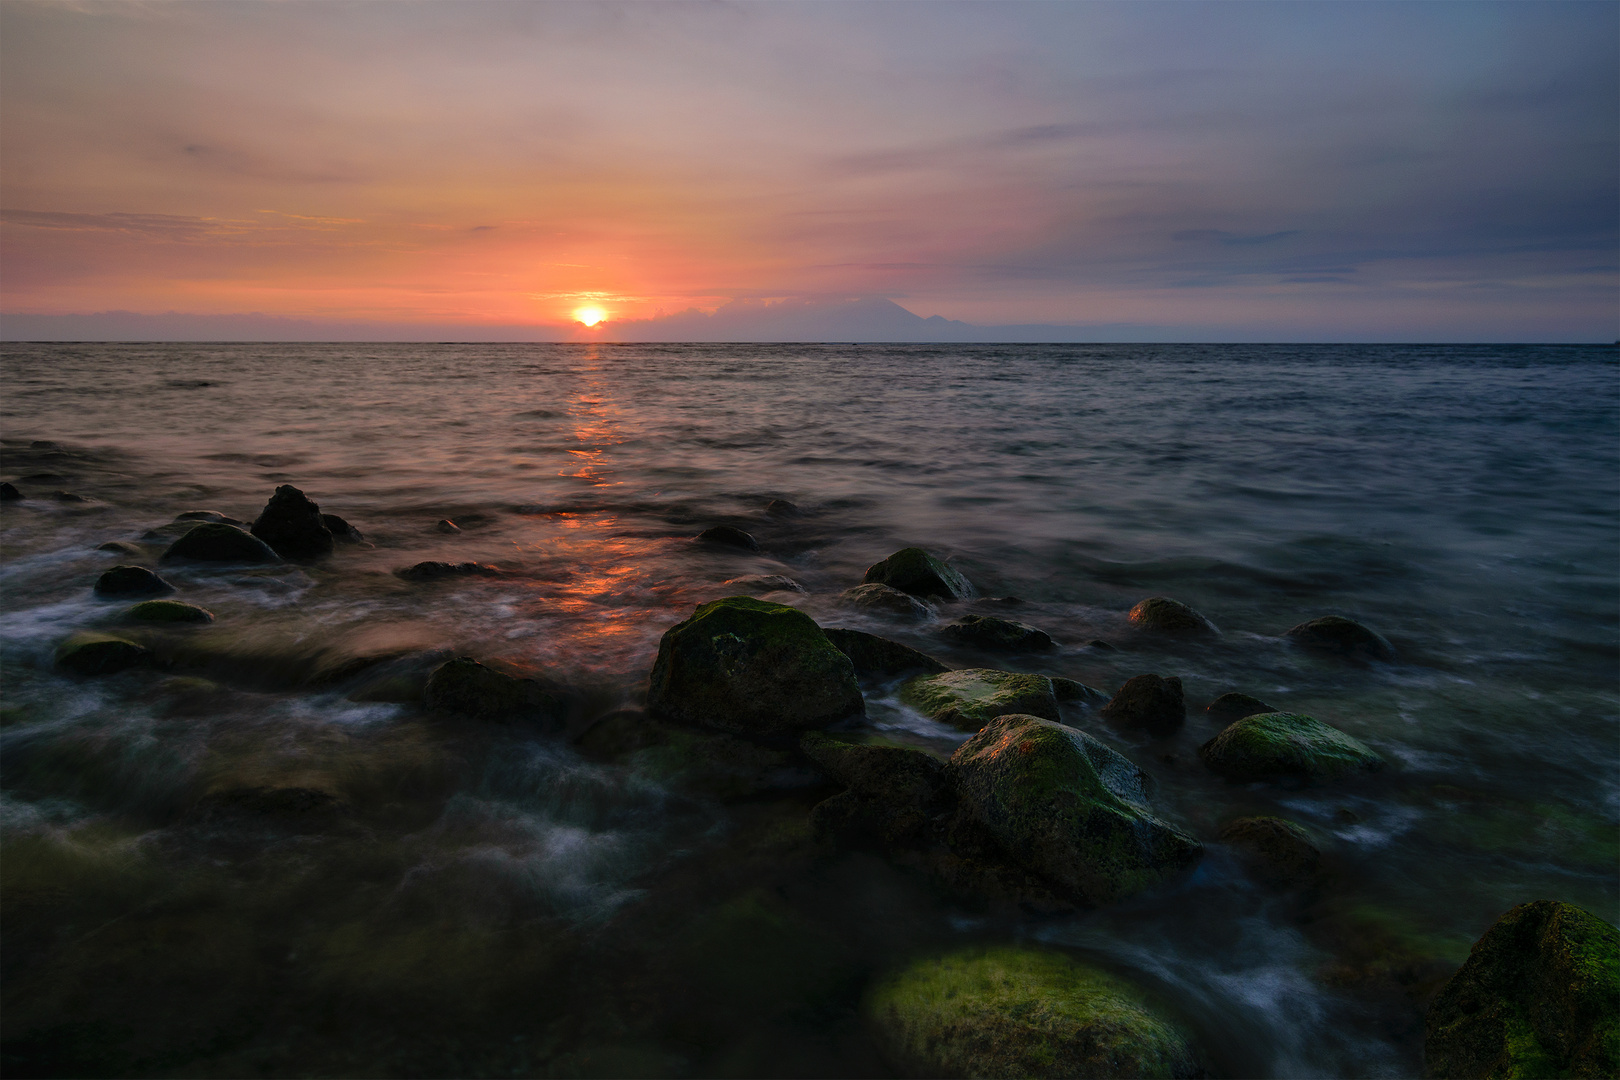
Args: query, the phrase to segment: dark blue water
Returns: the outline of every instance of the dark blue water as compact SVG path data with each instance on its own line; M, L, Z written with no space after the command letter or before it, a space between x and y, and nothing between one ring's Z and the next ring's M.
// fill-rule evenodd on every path
M7 934L5 1035L29 1061L79 1061L79 1071L665 1073L882 1071L849 1019L744 1015L694 1033L629 972L663 970L628 945L699 903L683 875L794 891L740 851L768 818L787 829L804 808L695 801L634 770L582 761L563 740L510 736L497 750L463 745L401 703L374 702L254 675L263 658L349 650L462 651L532 667L592 689L601 710L638 703L660 634L743 574L787 574L808 591L771 594L826 624L867 628L965 666L988 658L952 647L933 624L891 626L841 609L837 595L895 548L918 543L950 557L986 598L1018 596L1017 618L1047 630L1062 647L1030 667L1111 689L1145 670L1182 676L1194 714L1177 742L1150 744L1074 717L1156 775L1159 808L1211 845L1201 870L1173 890L1068 919L1003 923L928 900L914 921L955 933L1034 938L1101 958L1163 990L1201 1033L1214 1071L1235 1075L1414 1075L1425 999L1495 917L1517 902L1552 896L1617 919L1620 370L1609 347L1330 346L5 345L4 474L30 497L3 509L3 672ZM258 573L176 570L185 597L220 616L205 632L245 659L221 690L136 678L72 682L49 667L57 640L112 617L88 587L114 558L95 545L141 538L189 509L251 518L282 482L357 524L369 541L317 567ZM1229 689L1334 723L1376 747L1393 765L1377 780L1302 790L1230 786L1204 773L1192 751L1217 729L1196 710ZM326 835L271 863L176 824L202 795L246 783L314 787L356 806L367 839ZM1214 839L1223 820L1279 812L1317 829L1337 870L1333 887L1307 901L1265 893ZM906 919L856 950L854 924L892 925L891 867L817 866L792 879L840 898L820 931L857 952L845 998L909 940ZM1298 653L1279 635L1323 613L1353 616L1394 641L1398 662L1351 667ZM1133 635L1124 612L1150 594L1189 602L1221 627L1216 642L1174 646ZM388 571L426 558L493 562L509 576L428 589L406 586ZM873 721L947 751L956 738L868 686ZM579 965L605 975L536 1021L513 1003ZM725 522L752 532L760 554L695 545L698 530ZM163 936L216 941L213 958L156 964ZM489 997L477 1023L456 1010L473 987ZM652 1003L615 1016L603 1003L645 992ZM766 515L771 498L798 504L797 516ZM225 985L196 1008L196 985ZM337 1000L347 1021L316 1021Z

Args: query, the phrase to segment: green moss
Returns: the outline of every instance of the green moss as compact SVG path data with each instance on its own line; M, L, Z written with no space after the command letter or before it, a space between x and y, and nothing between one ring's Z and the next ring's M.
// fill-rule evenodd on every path
M1008 947L978 948L921 960L873 986L863 1008L885 1052L900 1069L912 1075L987 1077L1186 1077L1200 1074L1184 1031L1160 1014L1141 990L1119 978L1058 953Z
M977 668L971 668L911 679L900 688L900 700L935 720L966 730L977 730L997 716L1012 713L1032 715L1054 721L1060 718L1052 682L1047 676Z
M965 598L973 595L973 588L966 578L941 560L921 548L911 547L899 551L869 568L864 577L863 582L883 584L912 595L925 598L936 597L947 599Z
M1211 769L1233 780L1248 781L1278 776L1301 776L1317 782L1334 779L1356 772L1382 768L1383 759L1360 741L1342 731L1302 714L1274 713L1252 715L1236 721L1200 748L1199 755Z

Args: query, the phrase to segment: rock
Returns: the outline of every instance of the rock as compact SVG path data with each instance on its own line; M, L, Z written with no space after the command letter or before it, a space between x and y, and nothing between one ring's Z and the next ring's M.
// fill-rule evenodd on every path
M1204 1075L1182 1028L1158 1012L1142 990L1101 969L1080 963L1059 952L1017 946L977 947L914 961L899 972L879 980L863 1002L863 1012L885 1057L900 1075L930 1077L1021 1078L1076 1078L1195 1077Z
M1606 1077L1620 1076L1620 931L1575 905L1544 899L1517 906L1502 916L1473 947L1469 958L1437 994L1427 1014L1424 1057L1427 1075L1437 1078Z
M335 542L344 543L364 543L364 538L361 532L346 520L338 515L327 513L321 513L321 521L331 534Z
M292 560L308 560L330 555L333 550L333 535L324 523L318 505L306 497L302 491L290 484L277 487L264 509L254 522L250 531L267 544L281 557Z
M1304 715L1274 712L1249 716L1234 722L1198 749L1199 755L1210 769L1232 780L1244 782L1282 776L1302 777L1312 781L1332 780L1358 771L1371 771L1382 767L1383 759L1358 740L1336 728Z
M1248 716L1278 711L1271 706L1249 695L1234 692L1221 695L1207 706L1205 711L1209 718L1222 724L1227 725Z
M1238 850L1267 883L1276 886L1294 886L1307 884L1315 878L1320 864L1320 852L1307 831L1296 823L1282 818L1261 816L1236 819L1222 826L1219 833L1220 840Z
M492 565L474 562L452 563L437 561L424 561L409 567L395 570L393 574L407 581L427 581L459 576L501 576L503 571Z
M240 520L215 511L189 511L178 514L174 522L183 522L198 521L220 523L243 527L246 523Z
M809 592L802 584L791 578L780 575L746 575L727 580L723 584L734 588L735 592L748 594L778 591L805 593Z
M100 596L161 595L177 591L175 587L150 569L132 565L117 565L101 574L94 587L94 592Z
M765 507L765 513L773 517L783 518L794 517L800 515L800 509L796 503L783 499L771 499Z
M1054 648L1053 640L1044 632L1028 625L994 616L966 615L943 627L943 632L963 644L994 651L1038 651Z
M1051 680L1045 676L978 668L971 668L915 678L901 686L900 700L935 720L969 731L977 730L998 716L1009 713L1030 714L1053 721L1061 719Z
M222 523L205 523L193 527L171 545L163 554L160 561L173 561L179 559L202 561L248 563L268 563L280 561L277 555L266 543L238 527Z
M960 599L973 595L972 587L965 577L944 562L921 548L912 547L903 549L868 568L863 579L865 583L884 584L906 593L923 598Z
M1081 731L1034 716L1013 714L998 717L955 751L949 766L960 801L1016 862L1052 881L1072 895L1094 905L1105 904L1157 884L1197 862L1202 846L1192 837L1152 816L1146 804L1146 776L1129 760Z
M139 557L144 554L144 550L141 546L131 542L114 540L105 542L99 545L96 550L109 552L120 555Z
M440 519L435 526L435 530L442 534L458 534L462 532L461 528L452 521L448 519Z
M0 482L0 502L18 501L23 499L21 492L12 484L8 482Z
M1117 648L1106 641L1101 639L1092 639L1086 643L1085 647L1096 649L1100 651L1117 652Z
M795 608L737 595L698 606L692 616L663 634L651 678L647 710L654 715L751 735L779 735L827 725L850 716L864 715L864 705L850 659L837 649L811 618Z
M457 657L437 667L428 678L423 696L428 707L446 712L488 720L534 719L560 723L566 720L576 698L564 687L554 682L514 677L490 668L470 657Z
M1395 657L1395 650L1391 643L1380 634L1352 620L1338 616L1324 616L1296 625L1285 632L1285 637L1310 650L1348 656L1353 658L1392 661Z
M740 548L755 552L761 550L757 540L750 534L740 529L730 526L722 525L709 528L698 534L698 540L721 545Z
M915 672L939 673L949 670L943 663L908 646L860 631L840 628L828 628L824 632L833 645L851 660L858 675L883 677Z
M1157 632L1193 635L1218 635L1218 630L1212 622L1194 609L1178 601L1163 597L1150 597L1139 602L1129 612L1129 621L1139 629Z
M126 617L139 621L167 623L206 623L214 621L214 615L205 609L195 605L169 600L151 600L135 605L126 613Z
M1143 728L1156 735L1168 734L1181 726L1186 718L1183 689L1179 677L1163 678L1155 674L1145 674L1129 679L1100 711L1101 715L1117 723Z
M921 622L933 618L936 613L932 607L907 593L884 584L870 583L848 589L840 595L840 601L847 606L870 613L886 615L912 622Z
M98 501L89 497L64 490L58 490L51 493L51 497L61 502L81 504L86 504Z
M835 781L850 789L812 810L812 826L820 837L863 847L872 842L881 847L900 844L920 835L949 799L950 787L943 762L921 750L903 746L847 742L815 731L801 736L799 749Z
M823 785L826 781L789 749L762 746L738 735L665 723L628 709L598 719L577 738L576 745L585 755L626 765L668 787L690 794L726 801L749 799Z
M83 631L72 635L58 647L54 660L57 666L73 673L87 676L109 674L151 662L151 655L147 649L133 642L107 634Z
M1106 704L1110 699L1110 695L1103 691L1071 679L1053 676L1051 681L1056 699L1062 703L1078 703L1093 707L1099 707Z

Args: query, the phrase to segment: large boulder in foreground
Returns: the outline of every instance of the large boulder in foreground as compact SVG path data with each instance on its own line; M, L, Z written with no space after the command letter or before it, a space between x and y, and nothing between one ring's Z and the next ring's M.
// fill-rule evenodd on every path
M1434 998L1426 1019L1425 1065L1427 1074L1435 1078L1606 1077L1620 1076L1620 931L1575 905L1549 900L1521 904L1503 915L1473 947L1469 958Z
M648 699L649 713L685 723L695 723L743 734L771 736L824 727L846 717L864 714L864 704L850 659L837 649L811 618L795 608L744 596L733 596L699 605L691 617L664 633L652 673Z
M251 533L265 542L279 555L290 560L308 560L330 555L334 548L333 534L324 521L318 505L306 497L301 490L291 485L282 485L277 487L264 509L251 526Z
M169 546L160 559L165 562L180 560L260 564L280 561L275 551L262 540L233 525L211 522L195 526Z
M1188 605L1166 597L1149 597L1137 603L1128 614L1129 621L1139 629L1162 633L1201 636L1212 636L1219 633L1212 621Z
M1276 712L1248 716L1231 724L1199 749L1199 755L1208 767L1231 780L1243 782L1286 776L1320 782L1383 767L1383 758L1351 735L1305 715Z
M551 681L516 677L486 666L471 657L456 657L439 666L428 676L423 697L428 706L441 711L495 721L530 719L558 724L566 720L577 699L567 688Z
M1052 951L1007 946L970 948L919 960L878 982L868 994L862 1010L885 1056L902 1075L1001 1078L1057 1078L1192 1077L1204 1075L1181 1027L1157 1011L1145 993L1119 977Z
M1012 713L1028 714L1055 721L1061 718L1051 679L1046 676L981 668L970 668L911 679L900 688L899 700L931 718L964 730L976 731L997 716Z
M1395 657L1395 648L1386 638L1362 624L1341 616L1324 616L1297 625L1286 631L1284 636L1298 645L1313 651L1364 660L1392 661Z
M973 595L973 588L966 578L943 561L921 548L912 547L901 550L868 568L863 579L864 583L879 583L921 598L961 599Z
M1050 650L1055 643L1045 632L1029 625L995 616L966 615L942 628L943 633L962 644L988 650L1011 652Z
M1146 803L1146 776L1128 759L1078 730L1033 716L1012 714L998 717L956 751L949 762L957 794L965 810L986 828L1010 857L1084 902L1099 906L1153 886L1197 862L1202 846L1190 836L1151 815Z

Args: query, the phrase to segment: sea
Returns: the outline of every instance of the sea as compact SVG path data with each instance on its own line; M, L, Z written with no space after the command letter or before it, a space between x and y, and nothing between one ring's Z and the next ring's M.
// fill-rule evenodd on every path
M1138 983L1191 1031L1212 1077L1419 1076L1426 1004L1494 920L1516 904L1550 897L1620 922L1620 355L1613 346L701 344L8 344L0 347L0 475L24 496L0 505L0 1044L10 1076L890 1076L861 1011L867 986L909 958L982 941L1060 950ZM891 858L816 843L808 809L836 789L802 778L769 790L704 786L645 756L611 760L582 751L578 731L448 720L387 689L445 657L470 656L579 687L595 717L640 709L661 636L703 602L742 591L798 607L820 624L875 632L958 666L993 666L1067 676L1110 693L1143 672L1181 678L1189 717L1172 736L1119 729L1078 703L1063 718L1130 757L1152 778L1154 812L1204 841L1204 859L1183 878L1102 909L1058 912L973 903ZM1386 759L1381 773L1316 785L1222 781L1196 755L1219 728L1203 707L1233 690L1343 728ZM179 665L80 679L53 666L58 643L85 628L118 633L127 607L91 591L114 563L151 566L215 616ZM199 510L251 523L279 485L293 485L364 536L319 563L250 567L158 562ZM851 608L841 598L877 560L910 545L950 560L978 592L914 624ZM1299 822L1321 847L1325 876L1307 889L1276 889L1218 837L1224 822L1261 813ZM1386 636L1396 659L1359 663L1300 651L1284 631L1319 615L1349 616ZM906 708L891 681L863 683L870 728L946 756L967 736ZM950 619L977 611L1041 628L1058 647L1015 657L977 652L941 632ZM1137 632L1126 612L1151 595L1179 599L1214 621L1220 636L1188 641ZM316 802L303 824L232 810L220 793L288 789ZM485 563L500 572L409 582L393 572L424 560ZM758 552L696 539L717 524L747 531Z

